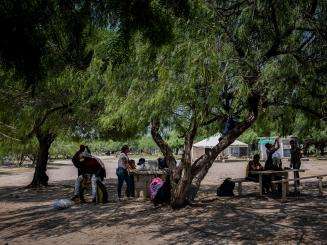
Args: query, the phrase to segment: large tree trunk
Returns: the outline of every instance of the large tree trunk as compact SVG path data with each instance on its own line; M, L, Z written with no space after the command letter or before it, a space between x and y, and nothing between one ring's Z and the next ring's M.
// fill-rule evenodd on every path
M34 176L32 181L29 187L34 187L47 186L49 178L46 173L50 147L55 138L55 137L52 133L48 132L41 132L41 130L39 130L36 134L39 146L38 153L36 161Z
M171 206L174 208L180 208L186 205L188 201L187 196L188 190L192 180L191 169L192 160L191 157L191 151L193 143L193 140L194 136L190 135L185 139L185 143L183 155L181 162L182 167L181 165L180 167L182 170L181 176L172 191L171 202Z
M195 120L191 122L190 128L190 132L185 136L184 150L180 165L177 166L173 151L169 146L163 139L159 133L159 121L152 120L151 133L154 140L159 147L161 151L165 157L166 161L171 173L170 175L171 189L171 201L170 203L173 208L179 208L184 207L187 203L187 193L192 180L191 169L191 151L195 134L196 136L197 126Z

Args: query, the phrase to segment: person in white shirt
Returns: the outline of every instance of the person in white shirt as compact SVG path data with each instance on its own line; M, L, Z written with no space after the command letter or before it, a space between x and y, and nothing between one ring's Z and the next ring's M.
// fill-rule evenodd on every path
M122 198L121 192L123 185L124 182L126 182L127 188L127 192L126 190L127 197L130 197L131 195L131 187L130 180L127 169L128 169L129 160L128 155L129 151L129 147L126 145L125 145L121 148L121 152L119 156L118 162L118 166L116 170L116 172L118 179L117 191L118 193L118 198Z
M278 170L276 169L282 170L282 162L280 153L277 151L272 154L273 166L275 166L276 170Z

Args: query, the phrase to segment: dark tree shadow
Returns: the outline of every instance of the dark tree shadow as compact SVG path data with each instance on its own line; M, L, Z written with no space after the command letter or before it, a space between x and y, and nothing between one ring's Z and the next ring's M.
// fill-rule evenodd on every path
M27 236L36 239L51 237L57 237L87 229L110 229L124 225L134 229L146 232L151 239L161 239L164 244L191 244L195 243L206 244L242 243L246 244L267 243L271 242L276 243L310 243L323 242L327 240L327 203L326 198L317 196L311 193L316 193L315 186L308 184L305 194L297 197L290 197L288 203L282 203L277 199L269 197L260 198L253 194L242 197L231 197L219 198L215 196L215 186L203 186L198 199L193 205L179 210L173 210L167 206L156 208L148 201L129 200L117 203L115 194L116 186L116 179L110 179L105 181L110 193L110 202L102 205L87 204L77 205L65 210L54 210L51 204L54 199L71 197L74 181L61 181L43 190L29 190L13 187L0 188L0 198L2 202L8 203L12 202L33 203L28 206L7 211L2 210L0 218L0 231L6 231L2 238L8 241L17 238Z

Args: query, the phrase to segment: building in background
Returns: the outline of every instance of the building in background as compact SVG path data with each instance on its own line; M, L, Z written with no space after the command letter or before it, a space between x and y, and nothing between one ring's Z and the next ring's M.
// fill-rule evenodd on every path
M217 134L213 136L212 136L194 144L192 148L192 159L194 160L198 158L203 155L206 151L212 148L216 145L217 145L221 136L221 134ZM232 144L223 151L218 157L239 157L248 156L248 153L249 149L248 144L242 142L237 140L235 140Z

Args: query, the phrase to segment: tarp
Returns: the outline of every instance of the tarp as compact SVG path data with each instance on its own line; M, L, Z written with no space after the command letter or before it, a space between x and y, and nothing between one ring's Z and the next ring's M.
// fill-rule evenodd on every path
M194 144L193 146L196 147L207 148L211 148L218 144L219 140L219 139L221 136L221 134L217 134L213 136L212 136ZM248 143L247 145L246 143L236 140L229 146L236 147L248 147Z
M259 138L259 145L265 145L267 143L274 144L275 140L275 137L261 137L263 138Z

